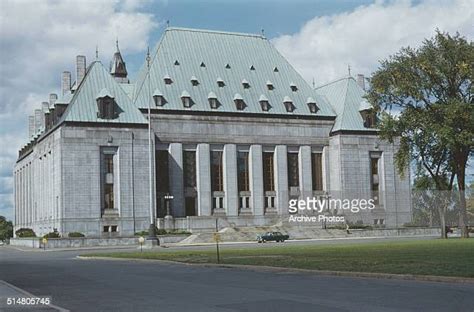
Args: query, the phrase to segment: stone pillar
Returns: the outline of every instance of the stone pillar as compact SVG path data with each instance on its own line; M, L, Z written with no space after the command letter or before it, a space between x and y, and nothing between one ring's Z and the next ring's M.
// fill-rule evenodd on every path
M329 146L325 146L323 147L322 160L322 170L323 186L323 190L326 191L330 191L330 184L329 155Z
M210 159L210 145L205 143L197 144L196 155L196 172L198 200L198 216L211 216L212 206L211 180Z
M276 199L276 203L278 214L285 215L289 213L288 209L289 207L288 203L289 197L288 177L287 154L287 147L284 145L279 145L275 147L274 160L274 171L276 183L275 182Z
M223 152L223 165L224 171L223 173L226 209L227 216L237 216L238 214L239 196L238 192L237 169L237 159L236 144L225 144Z
M251 145L249 152L249 175L252 207L254 215L259 216L264 215L264 202L263 177L262 145Z
M172 215L176 217L185 217L184 196L183 166L183 152L181 143L169 143L169 153L170 187L170 192L174 197L171 204Z
M300 146L299 151L298 157L299 167L299 175L300 195L300 199L304 199L313 197L312 194L312 173L311 150L311 146Z

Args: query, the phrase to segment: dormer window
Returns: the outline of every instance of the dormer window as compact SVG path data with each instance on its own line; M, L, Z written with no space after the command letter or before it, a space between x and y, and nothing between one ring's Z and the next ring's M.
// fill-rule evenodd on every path
M244 89L249 89L250 87L250 86L249 82L245 79L242 80L242 85Z
M363 99L360 104L359 107L359 113L361 114L365 128L375 128L377 121L376 113L370 103L365 99Z
M208 99L211 109L217 109L219 105L216 94L214 92L210 92L208 95Z
M157 89L156 89L153 94L153 99L156 106L164 106L166 103L166 101L161 91Z
M266 83L267 89L271 91L272 90L274 89L274 86L272 82L268 80Z
M96 98L98 110L97 114L97 118L104 119L114 119L118 117L115 100L114 101L114 96L105 88L101 90L99 94Z
M314 114L317 113L319 109L317 105L315 100L313 98L309 97L307 100L307 104L310 111L310 112Z
M293 83L290 83L290 87L293 92L296 92L298 89L295 83L291 82Z
M285 96L283 100L283 103L285 107L287 112L293 112L295 109L295 107L292 100L287 96Z
M179 66L180 64L178 60L175 60L174 64L175 66Z
M242 96L241 95L237 93L234 97L234 102L236 106L237 110L244 110L246 105L244 101Z
M166 75L163 79L165 83L165 84L169 85L173 83L173 82L170 76Z
M251 71L254 71L255 69L256 68L252 65L250 68Z
M219 87L224 87L225 85L225 83L223 79L219 77L217 79L217 83Z
M278 68L276 67L274 67L273 71L275 72L279 72Z
M200 67L206 67L205 63L203 62L201 62Z
M228 64L226 64L225 68L228 69L230 69L232 67Z
M261 95L259 99L259 102L261 106L262 111L266 111L265 112L270 110L270 106L268 98L264 95Z
M198 86L199 84L199 82L195 76L192 76L191 79L191 84L194 86Z
M187 91L183 91L181 95L181 99L184 107L186 108L190 108L192 105L192 101L190 95Z

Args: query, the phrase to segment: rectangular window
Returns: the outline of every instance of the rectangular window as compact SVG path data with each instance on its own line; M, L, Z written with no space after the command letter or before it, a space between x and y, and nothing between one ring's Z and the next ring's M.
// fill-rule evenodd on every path
M313 191L322 191L323 189L322 167L322 154L320 153L312 153L311 157L312 173L312 183Z
M222 192L224 191L223 180L223 166L222 161L223 161L222 157L223 153L222 151L211 151L211 183L212 191L215 192Z
M184 186L187 187L196 187L196 155L195 151L184 151L183 154L183 159L184 181Z
M156 153L156 164L155 168L156 172L156 185L157 193L169 193L169 158L168 154L169 154L167 150L157 150Z
M299 168L298 157L298 153L288 153L287 155L288 169L288 181L289 187L298 187L299 185Z
M117 147L105 147L101 149L101 206L102 210L107 209L115 209L115 196L114 192L115 172L115 159L117 156Z
M274 153L272 152L264 152L263 155L263 163L264 185L264 191L275 191L274 167Z
M379 158L373 157L372 156L370 160L371 176L371 185L372 197L374 200L374 202L377 206L379 203Z
M238 188L239 192L246 191L250 191L249 182L249 152L238 152L237 157L238 182Z

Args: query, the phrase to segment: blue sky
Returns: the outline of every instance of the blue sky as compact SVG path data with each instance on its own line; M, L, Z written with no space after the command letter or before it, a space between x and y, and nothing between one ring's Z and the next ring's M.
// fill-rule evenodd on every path
M436 28L450 32L458 31L471 40L474 36L474 7L471 0L423 0L419 1L399 0L384 1L326 0L295 0L291 1L275 0L173 0L84 0L42 0L1 0L0 5L0 148L0 214L13 219L13 184L12 171L19 147L27 142L27 118L52 91L59 94L61 71L68 70L74 73L75 55L84 54L89 61L95 58L95 46L99 46L99 58L104 64L108 64L114 52L117 37L132 80L145 57L147 46L155 47L169 19L171 26L220 30L238 32L260 33L262 29L274 45L302 75L309 82L314 81L319 85L347 75L347 65L351 66L353 74L361 73L368 76L377 68L379 60L386 58L404 46L417 46L425 38L432 36Z

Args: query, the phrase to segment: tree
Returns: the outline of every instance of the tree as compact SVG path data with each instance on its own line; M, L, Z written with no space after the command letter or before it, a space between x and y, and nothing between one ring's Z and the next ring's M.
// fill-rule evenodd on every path
M473 154L474 136L474 96L473 92L474 68L474 42L468 41L457 33L453 36L438 30L433 38L425 40L419 49L403 48L396 54L383 62L371 78L372 87L367 97L377 110L384 111L380 123L381 137L392 142L400 138L400 148L396 155L396 164L400 173L404 172L412 159L418 164L432 177L440 191L452 190L452 181L456 180L459 193L459 224L463 237L468 237L465 189L465 175L469 157ZM397 116L385 112L394 108L401 113ZM451 181L447 185L442 181Z
M4 241L12 237L13 237L13 225L11 221L7 221L5 217L4 216L0 216L0 240Z

